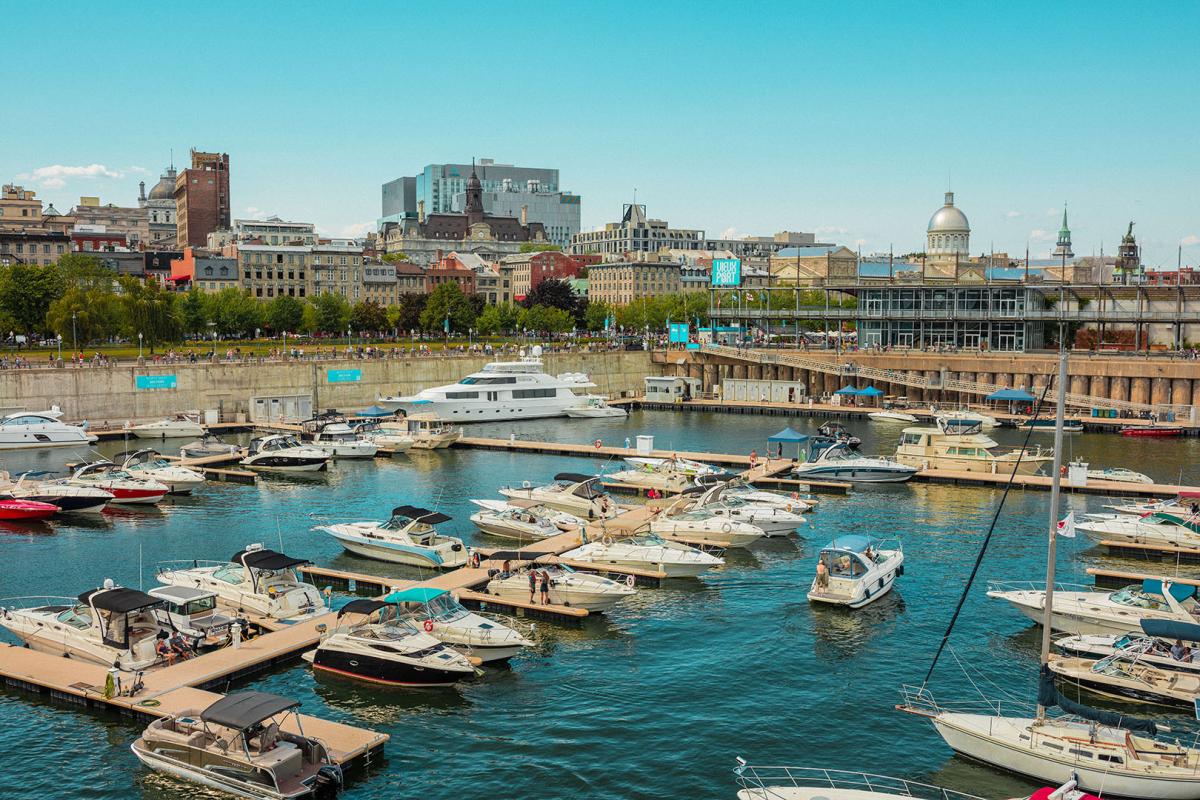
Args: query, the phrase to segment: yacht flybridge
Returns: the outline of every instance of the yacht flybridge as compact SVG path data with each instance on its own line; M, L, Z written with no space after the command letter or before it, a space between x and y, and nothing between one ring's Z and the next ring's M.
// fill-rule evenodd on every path
M196 561L170 562L160 565L157 578L163 584L193 587L213 591L224 602L236 608L287 622L293 622L318 616L328 611L320 592L313 585L300 581L294 568L311 562L306 559L293 557L263 548L262 544L252 544L237 553L227 562Z
M425 389L412 396L378 397L377 404L384 408L412 413L433 413L453 423L498 421L563 416L568 408L577 407L586 399L575 391L596 387L584 373L568 373L552 376L544 372L540 347L534 346L532 357L517 361L488 363L479 371L462 378L459 382Z
M0 449L35 449L68 446L85 446L96 441L98 437L88 433L84 427L68 425L60 421L63 412L54 406L51 410L40 412L20 412L9 414L0 419Z

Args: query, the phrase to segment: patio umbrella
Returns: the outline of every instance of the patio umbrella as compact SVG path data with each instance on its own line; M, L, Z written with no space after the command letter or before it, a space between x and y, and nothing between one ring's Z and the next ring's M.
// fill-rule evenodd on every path
M811 437L797 432L789 426L776 434L768 437L768 443L795 443L797 447L797 453L796 460L799 461L801 454L801 444ZM768 445L768 454L771 448Z

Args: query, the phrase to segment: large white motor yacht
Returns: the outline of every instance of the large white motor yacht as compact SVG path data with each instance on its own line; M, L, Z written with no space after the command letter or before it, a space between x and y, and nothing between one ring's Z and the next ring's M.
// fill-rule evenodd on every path
M172 633L170 623L158 613L165 601L139 591L116 586L111 580L106 580L103 587L82 593L76 598L38 598L49 602L34 607L0 609L0 624L34 650L55 655L61 655L107 666L115 664L127 671L144 669L159 661L155 649L160 632Z
M862 535L846 535L833 540L820 551L819 562L824 568L814 579L807 596L810 602L840 605L855 609L868 605L891 591L896 577L903 572L903 552L899 543L884 543Z
M283 434L275 434L256 438L251 441L247 456L240 461L241 465L255 469L290 472L295 471L322 471L327 469L330 457L325 451L301 443L294 436Z
M504 662L534 644L515 630L492 618L469 611L444 589L417 586L408 589L396 590L384 598L388 603L394 603L406 614L437 640L483 662Z
M163 584L194 587L214 591L221 600L235 608L287 622L293 622L325 614L328 610L320 593L313 585L300 581L294 568L311 562L306 559L293 557L263 548L262 544L252 544L237 553L227 562L196 561L172 562L160 565L156 578Z
M1171 584L1168 580L1145 579L1141 586L1134 585L1112 592L1071 590L1068 586L1054 591L1051 626L1054 630L1075 635L1119 635L1139 632L1142 619L1174 620L1178 622L1195 623L1200 621L1200 606L1197 602L1195 585ZM1006 600L1025 616L1037 622L1042 622L1045 600L1045 587L1036 583L1019 585L992 583L987 593L988 598Z
M54 406L51 410L40 412L20 412L9 414L0 419L0 449L33 449L68 446L85 446L97 440L96 436L88 433L84 427L68 425L60 421L63 412Z
M431 412L453 423L498 421L563 416L567 408L580 405L581 398L576 391L595 387L585 374L569 373L553 376L544 373L539 348L535 347L532 358L510 362L493 362L455 383L425 389L412 396L378 397L377 404L391 410L403 410L409 414Z
M659 571L672 578L694 577L724 564L724 558L678 542L666 540L654 534L645 534L628 538L616 540L606 537L599 541L586 542L579 547L561 554L562 559L600 565L624 566Z
M1039 448L1023 452L1019 450L1001 451L997 442L981 432L981 424L974 421L960 422L954 419L938 417L936 427L921 426L904 428L895 455L895 461L922 469L937 469L1009 475L1015 472L1021 475L1033 475L1054 459L1052 451Z
M546 573L550 580L548 596L551 604L575 607L597 612L607 610L620 601L635 594L636 590L626 583L614 581L601 576L578 572L563 564L538 564L533 567L539 574ZM530 581L528 568L508 573L499 573L488 582L485 593L507 599L525 602L530 602ZM491 558L530 558L532 554L521 551L492 553ZM539 577L536 591L532 593L535 603L539 602L541 595L541 582Z
M577 529L587 524L577 516L542 505L525 506L507 503L503 501L472 499L473 503L482 509L471 515L470 520L482 532L492 536L520 541L536 541Z
M499 490L502 495L520 501L542 504L585 519L598 519L616 517L621 511L617 503L600 488L600 476L566 472L556 474L552 483L542 486L534 486L526 481L519 487L504 486Z
M446 569L463 566L469 558L468 550L460 538L438 534L434 526L452 520L448 515L409 505L394 507L389 518L386 522L358 522L318 526L313 529L327 533L335 539L348 551L365 557L388 562Z

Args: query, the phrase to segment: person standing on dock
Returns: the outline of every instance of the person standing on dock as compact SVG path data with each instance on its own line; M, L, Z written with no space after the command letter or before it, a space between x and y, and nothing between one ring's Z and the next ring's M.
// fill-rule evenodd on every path
M538 574L536 570L531 568L529 571L529 577L530 603L534 605L538 586Z
M757 466L758 459L757 450L752 450L750 454L750 468L752 472Z
M544 570L541 573L541 601L543 605L550 605L550 574Z

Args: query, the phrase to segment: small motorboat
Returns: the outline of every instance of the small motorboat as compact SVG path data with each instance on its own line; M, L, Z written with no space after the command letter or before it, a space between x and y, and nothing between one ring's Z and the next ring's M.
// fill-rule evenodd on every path
M537 564L532 567L506 573L500 571L486 584L486 593L506 599L529 603L532 593L534 604L540 602L541 593L542 573L549 577L549 598L551 604L581 608L595 612L602 612L611 608L619 602L635 594L636 590L628 583L614 581L601 576L578 572L563 564ZM510 551L491 554L490 559L530 559L542 554L533 554L522 551ZM530 568L538 573L537 587L531 594Z
M664 539L654 534L645 534L617 540L606 536L600 541L587 542L576 548L561 554L562 559L600 565L624 566L659 571L671 578L694 577L724 564L724 558L684 544Z
M237 456L241 451L241 446L236 444L224 442L218 435L207 433L196 441L190 442L180 447L180 455L185 458L194 459L222 456Z
M519 487L505 486L499 490L502 495L515 500L532 504L541 504L586 519L609 518L617 516L621 511L617 503L601 489L599 476L577 473L563 472L555 475L552 483L537 487L526 481Z
M1052 433L1055 431L1056 421L1052 416L1048 418L1030 418L1025 420L1017 426L1021 428L1031 429L1035 431ZM1081 420L1077 419L1068 418L1064 420L1062 430L1065 432L1083 432L1085 428Z
M392 509L390 518L384 522L361 522L316 526L314 530L322 531L337 540L347 551L369 558L395 563L443 569L457 568L466 564L470 554L460 538L438 534L434 526L451 520L449 515L410 505L402 505Z
M1143 662L1139 648L1133 647L1118 650L1111 655L1099 659L1057 655L1051 655L1048 665L1051 672L1060 680L1101 695L1122 699L1132 698L1139 701L1158 705L1194 708L1200 696L1200 675L1180 673Z
M471 515L470 520L481 532L495 537L523 541L535 541L578 529L586 524L585 520L565 512L542 505L523 506L502 501L472 499L473 503L482 509Z
M822 549L819 556L818 569L807 596L810 602L842 605L852 609L864 607L890 592L897 576L903 574L903 551L899 542L883 542L863 535L847 535L835 539Z
M455 428L447 421L431 413L421 413L411 415L405 418L404 422L407 428L407 435L413 440L412 449L441 449L449 447L462 438L463 432L461 428Z
M1141 634L1070 635L1053 641L1060 652L1068 656L1092 659L1103 659L1125 650L1134 651L1142 663L1170 671L1192 674L1200 674L1200 658L1196 658L1194 649L1200 642L1200 625L1185 622L1151 619L1140 620ZM1191 643L1176 653L1171 652L1181 642Z
M357 434L375 444L377 448L396 453L406 452L414 446L415 440L407 431L407 427L403 425L389 427L387 424L372 420L361 423L353 428Z
M188 639L193 650L198 651L220 648L230 643L231 627L237 621L245 632L248 623L219 612L216 607L217 596L214 592L186 586L163 585L152 588L146 593L163 601L164 605L161 612L175 629Z
M1179 427L1167 426L1161 426L1156 423L1152 423L1148 425L1127 425L1120 428L1120 435L1128 437L1153 437L1158 438L1177 437L1183 435L1183 429Z
M740 478L724 481L725 487L722 494L726 497L735 497L759 505L766 505L786 510L790 512L803 512L815 510L819 504L819 499L811 494L791 493L761 489ZM697 479L697 484L707 486L720 481L714 477L710 479Z
M122 453L116 457L116 463L120 464L122 469L134 477L157 481L168 486L171 494L185 495L204 485L206 478L201 472L169 462L163 458L158 451L151 449L142 449Z
M941 424L950 429L964 429L978 426L983 430L989 430L1000 426L998 419L984 413L967 409L960 409L952 411L937 411L931 407L930 411L935 414L934 421Z
M92 486L73 485L67 479L45 480L37 480L30 477L31 473L23 473L15 483L11 483L7 473L0 473L0 495L15 499L32 501L50 504L58 507L60 513L99 513L114 499L114 495L106 490Z
M58 513L60 509L57 505L36 501L20 499L0 499L0 521L32 521L45 519Z
M354 599L338 610L336 627L324 634L310 659L314 669L385 685L421 687L447 686L476 675L476 670L464 655L446 646L401 614L396 603L388 600ZM353 618L344 624L346 616Z
M134 476L106 460L83 465L67 480L74 485L101 489L113 495L109 503L116 504L153 505L158 503L171 491L167 485L158 481Z
M725 469L697 461L676 456L668 458L636 457L627 457L623 460L631 466L638 469L665 470L667 469L690 476L717 476L725 474Z
M1067 587L1054 591L1051 624L1053 630L1074 635L1123 635L1140 631L1141 621L1151 619L1193 623L1200 617L1200 605L1196 597L1197 586L1172 583L1169 579L1147 579L1139 585L1132 585L1116 591L1077 590ZM1016 583L993 582L988 586L987 597L1009 601L1023 616L1040 623L1044 617L1045 585L1036 582Z
M1153 484L1153 479L1142 473L1124 468L1104 468L1100 469L1087 469L1087 477L1092 480L1103 480L1124 483Z
M607 398L600 396L588 395L583 403L563 409L565 415L572 418L623 418L628 416L627 410L621 407L611 406L606 402Z
M888 409L875 412L869 413L868 418L874 421L896 421L910 423L917 422L917 417L911 414Z
M255 438L251 442L247 456L240 461L241 465L255 469L289 472L302 471L323 471L327 469L330 457L325 451L303 444L292 435L282 434L274 434Z
M818 434L823 437L845 444L848 449L855 450L859 448L861 444L861 438L851 434L842 423L836 420L826 420L818 429Z
M666 506L661 513L652 517L649 526L650 532L669 540L696 546L721 548L746 547L767 537L761 527L745 522L737 521L701 510L690 510L693 496L683 495Z
M415 623L437 640L485 663L497 663L506 661L534 644L518 632L493 618L472 612L463 606L446 590L419 586L401 590L395 590L384 598L387 602L396 604L402 614L410 616Z
M343 784L342 769L335 764L322 740L304 735L298 712L300 701L256 690L227 694L204 709L189 709L154 720L131 746L133 754L150 769L238 797L271 800L332 800Z
M735 496L726 496L724 492L725 484L717 484L711 487L692 487L684 491L684 495L695 498L690 509L706 512L735 521L747 522L761 529L768 537L790 535L807 522L798 508L789 511L774 504L759 504L747 499Z
M689 469L685 460L673 459L639 459L639 463L631 463L630 468L604 475L604 481L606 485L630 486L662 493L676 494L694 485L697 478L704 477L693 468Z
M919 471L917 467L884 457L870 457L851 452L848 443L823 437L814 437L810 442L808 460L795 466L792 473L799 479L811 478L841 480L853 483L898 483L908 481Z
M186 414L177 414L170 418L127 427L127 431L136 438L151 439L182 438L201 437L204 433L204 429L198 420L198 415Z
M1098 541L1112 540L1195 549L1200 547L1200 519L1190 513L1181 515L1165 511L1159 511L1137 518L1124 514L1098 514L1086 515L1083 520L1076 523L1076 528L1087 533Z
M324 415L304 423L301 428L312 435L312 447L323 451L332 458L343 459L373 458L379 450L379 444L366 438L346 423L345 418L339 415L332 417Z

